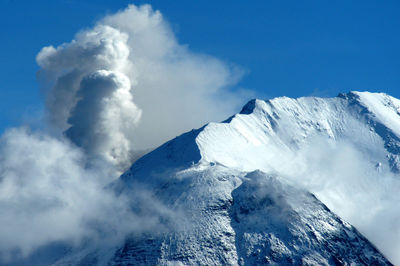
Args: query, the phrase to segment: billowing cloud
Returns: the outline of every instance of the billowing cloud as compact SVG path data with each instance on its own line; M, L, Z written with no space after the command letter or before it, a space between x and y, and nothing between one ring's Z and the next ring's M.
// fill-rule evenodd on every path
M131 5L124 10L100 20L94 28L78 33L73 41L61 45L56 48L52 46L43 48L36 58L40 68L39 76L45 92L49 119L53 126L64 132L76 144L84 148L89 154L103 157L121 166L127 166L134 150L152 148L181 133L210 121L221 120L232 114L241 102L238 96L229 89L241 78L241 71L210 56L192 53L187 47L178 43L169 25L158 11L153 11L149 5L137 6ZM112 82L98 76L107 71ZM93 108L90 114L80 112L87 107ZM121 88L116 88L117 82Z
M107 160L122 168L129 167L131 162L131 144L130 140L133 131L140 118L141 112L132 101L132 96L130 92L130 82L128 78L119 72L112 72L104 70L99 70L87 76L82 81L77 96L78 101L72 110L67 122L72 126L66 131L66 136L74 142L78 147L83 147L90 156L102 155Z
M129 47L125 44L129 36L111 27L103 25L100 25L91 30L78 33L72 42L63 44L56 48L52 46L44 47L37 56L37 62L41 69L38 74L39 79L43 82L50 122L62 130L68 129L68 119L72 110L77 102L77 93L80 88L81 82L86 76L90 75L99 70L104 70L125 73L130 66L128 59L129 53Z

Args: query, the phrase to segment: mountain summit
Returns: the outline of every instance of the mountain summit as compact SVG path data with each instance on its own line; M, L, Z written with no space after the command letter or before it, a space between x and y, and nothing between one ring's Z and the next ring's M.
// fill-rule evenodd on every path
M378 249L391 259L395 255L378 240L371 242L349 223L357 222L356 216L362 216L365 208L355 196L368 194L369 184L383 184L380 179L384 172L396 178L400 169L400 101L387 95L364 92L351 92L332 98L307 97L295 99L284 97L267 100L252 100L245 105L241 112L220 123L210 123L199 129L190 131L168 142L139 159L112 187L118 193L132 199L132 211L150 220L146 230L130 234L120 246L108 257L102 256L99 251L77 255L67 256L58 263L80 262L119 265L167 265L174 264L229 265L282 264L329 265L391 265ZM369 233L367 225L362 233Z

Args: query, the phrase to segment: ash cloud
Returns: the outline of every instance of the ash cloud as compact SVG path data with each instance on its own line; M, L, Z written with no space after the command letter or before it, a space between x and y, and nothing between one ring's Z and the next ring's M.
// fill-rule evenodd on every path
M127 77L117 72L112 72L104 70L100 70L83 78L77 95L78 101L72 110L67 122L71 125L66 132L66 136L78 146L83 148L90 156L102 155L106 160L111 162L122 169L129 167L131 162L131 134L140 118L141 112L132 101L132 96L130 93L130 83Z
M130 163L134 150L139 150L153 148L182 132L198 127L207 122L223 119L235 111L241 102L237 94L230 89L240 79L242 72L236 67L230 66L210 56L192 53L185 45L179 44L169 25L158 11L154 11L149 5L137 6L131 5L124 10L104 18L98 22L94 28L82 31L70 42L57 47L49 46L42 49L36 58L41 69L38 75L46 95L46 104L48 108L48 117L51 124L61 132L65 132L72 142L85 149L92 156L100 156L119 166L123 169ZM106 71L113 76L114 84L98 77L97 81L90 82L101 71ZM93 108L90 115L81 112L85 106ZM117 95L123 91L125 95L116 100ZM122 86L118 90L114 83L118 83ZM110 123L117 119L118 123Z

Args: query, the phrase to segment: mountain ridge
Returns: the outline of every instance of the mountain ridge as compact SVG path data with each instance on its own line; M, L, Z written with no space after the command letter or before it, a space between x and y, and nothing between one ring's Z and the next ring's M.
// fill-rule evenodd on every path
M333 98L304 97L295 99L284 97L267 100L251 100L242 108L241 112L220 123L210 123L198 129L187 132L167 142L138 160L121 177L113 186L116 192L131 198L134 206L133 210L159 221L149 231L131 234L112 256L100 263L113 265L150 264L168 265L177 264L229 265L276 264L288 263L312 265L363 264L392 265L389 261L356 229L335 214L339 209L333 203L334 212L324 204L332 198L331 190L313 193L315 179L307 179L314 169L304 170L310 161L303 160L304 154L311 154L311 160L318 159L321 154L314 154L316 149L327 149L327 153L321 155L330 158L334 145L344 145L344 155L362 153L367 173L376 176L383 170L396 174L399 168L399 131L387 124L399 120L400 101L384 94L352 92ZM152 195L141 198L140 194L143 189ZM159 205L148 205L148 200L155 200ZM382 115L382 107L389 116ZM337 169L335 163L331 170Z

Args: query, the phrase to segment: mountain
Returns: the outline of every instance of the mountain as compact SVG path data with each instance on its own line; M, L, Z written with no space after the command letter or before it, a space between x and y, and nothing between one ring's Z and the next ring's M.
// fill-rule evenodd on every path
M400 101L387 95L364 92L352 92L332 98L307 97L295 99L284 97L267 100L253 100L247 103L239 113L220 123L211 123L177 137L139 159L112 187L116 192L132 199L132 211L143 217L147 217L150 225L146 230L134 232L108 257L101 256L100 251L65 257L59 263L78 263L121 265L179 265L183 264L222 265L292 264L319 265L391 265L378 249L357 230L334 212L340 213L340 206L353 203L340 201L334 191L319 188L327 184L319 184L319 179L331 182L350 182L349 191L368 193L363 186L352 183L363 179L359 172L350 172L354 165L365 171L365 178L371 176L378 179L383 171L390 173L396 178L400 170ZM352 193L347 193L346 199L351 199Z

